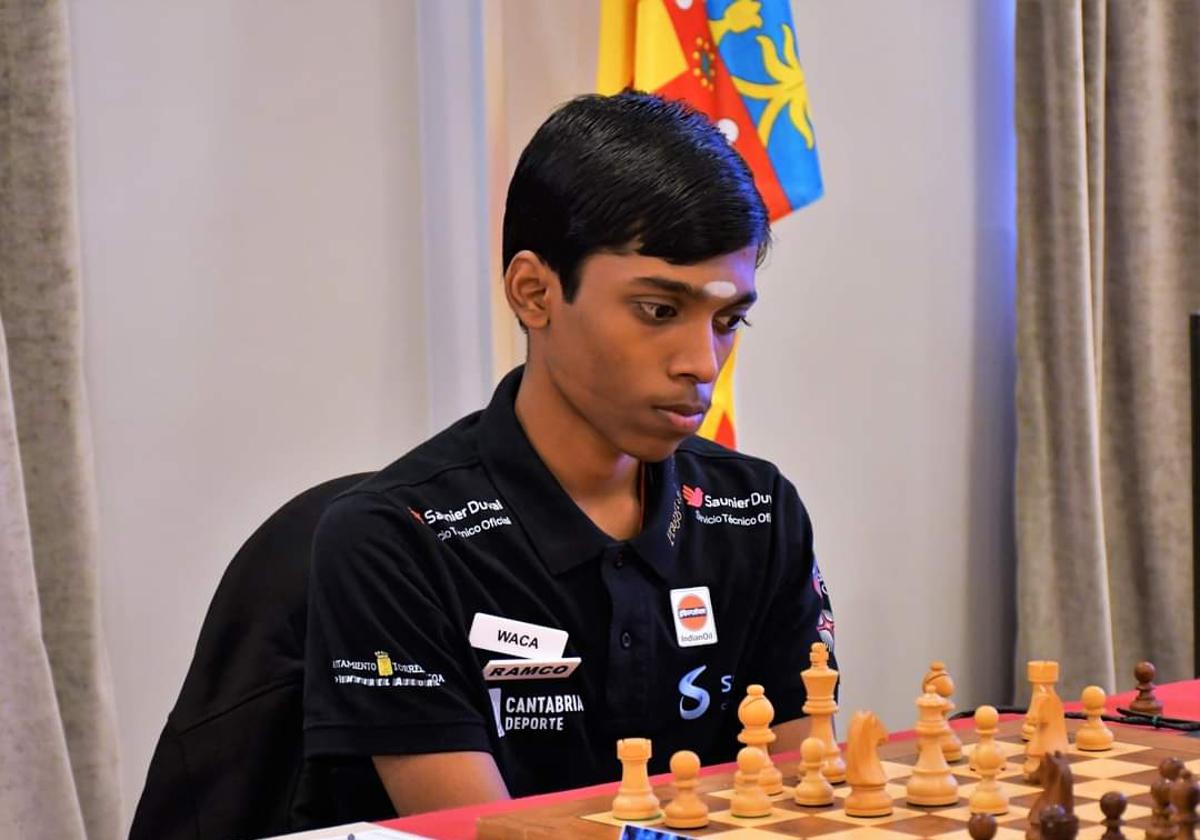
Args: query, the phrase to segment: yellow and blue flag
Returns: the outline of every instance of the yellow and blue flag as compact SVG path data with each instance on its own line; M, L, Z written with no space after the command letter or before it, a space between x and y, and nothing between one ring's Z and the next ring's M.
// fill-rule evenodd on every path
M612 94L629 87L685 101L711 118L747 162L773 221L818 199L824 192L805 76L799 61L796 37L788 0L602 0L597 86L600 93ZM734 449L736 443L733 404L733 374L737 344L714 386L713 403L699 434Z

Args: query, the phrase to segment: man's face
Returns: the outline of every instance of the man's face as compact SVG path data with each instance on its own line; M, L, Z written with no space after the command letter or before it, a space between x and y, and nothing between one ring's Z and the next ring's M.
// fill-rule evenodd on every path
M583 261L575 300L566 304L559 289L549 296L549 320L540 337L550 377L568 404L618 450L650 463L668 457L685 438L696 432L710 403L714 382L733 345L734 334L755 299L756 248L752 246L693 265L679 266L654 257L598 253Z

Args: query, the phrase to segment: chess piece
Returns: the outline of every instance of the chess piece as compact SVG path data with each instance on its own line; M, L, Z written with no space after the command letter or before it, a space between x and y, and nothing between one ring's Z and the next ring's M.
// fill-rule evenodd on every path
M613 800L612 815L616 820L646 820L656 817L660 812L659 801L649 783L647 765L652 753L651 740L644 738L628 738L617 741L617 754L624 768L617 795Z
M937 694L942 699L942 716L944 724L940 737L940 744L947 762L954 762L962 759L963 751L961 742L949 724L949 716L956 706L950 699L955 690L954 683L943 662L934 660L925 676L922 685L922 692Z
M668 828L687 829L701 828L709 824L708 807L696 793L700 763L698 755L691 751L679 751L674 753L670 761L670 767L677 796L664 807L664 823Z
M887 779L878 755L878 747L887 741L888 733L875 714L859 710L852 718L847 743L847 779L852 789L845 802L845 811L848 816L859 817L877 817L890 815L893 811L893 800L885 790Z
M811 736L820 738L825 745L825 756L822 771L826 779L833 784L840 784L846 780L846 768L833 729L833 717L839 708L834 699L834 691L838 678L838 672L828 667L829 651L824 643L814 642L810 649L810 668L800 673L807 692L807 699L801 710L811 718L810 730Z
M1198 818L1196 811L1197 806L1200 802L1200 787L1189 773L1182 773L1178 779L1171 784L1170 793L1170 799L1174 812L1175 840L1195 840L1196 823Z
M772 810L771 801L759 783L758 775L765 763L765 756L759 748L747 746L742 748L737 755L737 770L734 777L734 791L731 802L730 811L732 816L746 818L769 816Z
M969 810L974 814L1002 815L1009 811L1008 797L995 779L1005 760L993 741L977 745L973 754L981 780L975 787L969 799Z
M1040 840L1075 840L1079 829L1078 817L1073 813L1069 812L1061 805L1056 803L1047 806L1041 813L1039 818Z
M1076 733L1075 744L1078 749L1086 751L1102 751L1110 749L1114 741L1114 736L1101 719L1105 707L1106 695L1102 688L1092 685L1084 689L1081 696L1081 701L1088 720Z
M834 789L822 773L825 754L825 744L819 737L808 737L801 743L801 764L800 777L794 792L794 801L799 805L813 807L831 805L835 799Z
M1040 817L1043 810L1052 805L1061 805L1066 813L1074 815L1073 777L1068 760L1061 751L1043 757L1040 774L1043 791L1031 806L1027 819L1028 824L1026 835L1027 840L1040 840Z
M1127 806L1126 796L1118 791L1110 791L1102 796L1100 803L1101 810L1105 817L1103 823L1107 829L1100 840L1128 840L1121 831L1122 825L1122 818Z
M1056 694L1054 686L1058 678L1058 662L1033 660L1027 663L1027 677L1032 687L1029 708L1029 713L1033 711L1036 699L1042 694L1049 693ZM1027 742L1033 738L1036 728L1027 713L1021 729L1021 738Z
M976 745L969 755L968 766L970 770L978 772L978 768L975 759L975 752L985 744L994 744L997 731L999 715L995 707L988 705L977 707L974 718L978 740ZM1005 762L1002 755L1000 767L1002 768Z
M769 727L774 715L773 706L764 693L763 685L753 684L747 687L747 694L738 707L738 717L744 728L738 737L739 741L748 746L759 747L767 761L759 774L759 784L769 796L783 792L782 774L774 765L768 751L768 745L777 739Z
M1149 787L1152 804L1151 822L1145 833L1145 840L1174 840L1176 833L1174 820L1175 810L1171 800L1171 788L1174 782L1181 777L1185 770L1183 762L1176 758L1172 757L1162 760L1158 766L1159 776Z
M972 840L993 840L997 832L997 823L995 817L989 814L974 814L969 818L968 825L968 833Z
M940 740L945 721L942 715L942 699L938 694L924 693L916 700L920 718L915 726L919 740L919 755L906 788L906 798L909 804L921 806L945 806L956 804L958 799L958 785L945 759Z
M1137 697L1128 705L1131 711L1150 716L1161 716L1163 712L1163 706L1154 693L1156 687L1154 681L1156 674L1156 667L1148 661L1142 661L1135 666L1134 675L1137 682Z
M1036 729L1028 744L1024 768L1025 778L1035 784L1039 782L1039 769L1044 755L1055 752L1065 752L1069 747L1063 703L1052 687L1058 678L1059 667L1057 662L1049 661L1029 662L1029 676L1036 684L1044 686L1043 690L1034 694L1026 718Z

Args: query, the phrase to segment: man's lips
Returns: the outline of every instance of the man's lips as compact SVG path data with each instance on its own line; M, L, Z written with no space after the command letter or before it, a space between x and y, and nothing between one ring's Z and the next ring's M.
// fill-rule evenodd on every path
M675 404L655 406L655 410L669 423L673 430L683 434L692 434L698 430L703 421L707 406L701 403L679 403Z

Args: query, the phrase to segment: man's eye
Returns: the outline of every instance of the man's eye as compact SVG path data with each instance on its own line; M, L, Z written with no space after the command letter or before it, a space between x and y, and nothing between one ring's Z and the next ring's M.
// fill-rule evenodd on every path
M721 316L717 318L717 324L719 329L725 332L733 332L742 326L752 326L745 314L733 314L731 315Z
M675 307L667 304L652 302L636 302L641 314L647 318L654 321L664 321L674 317L677 313Z

